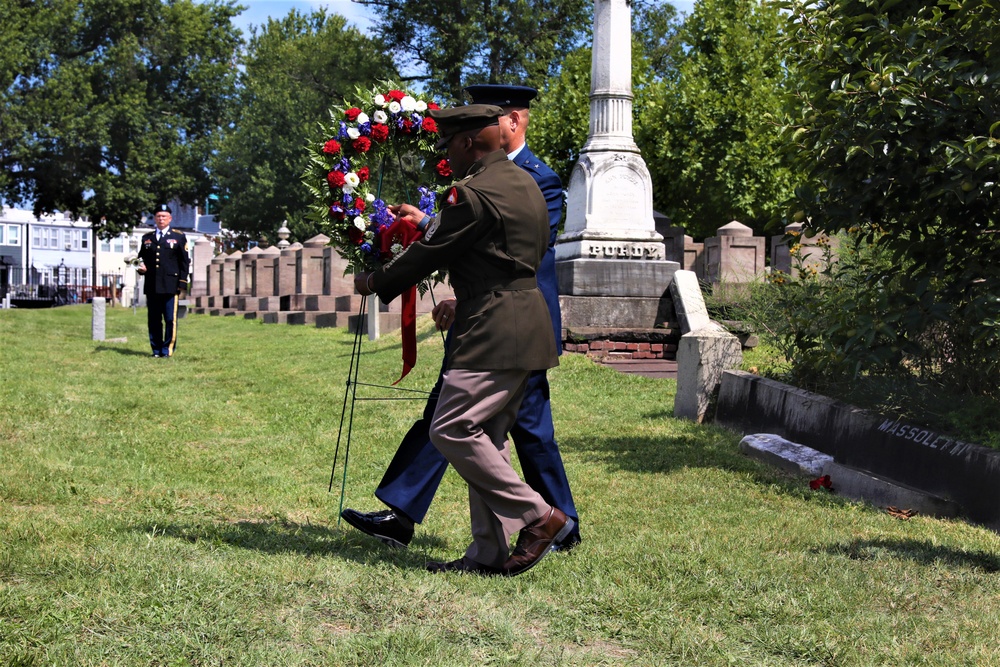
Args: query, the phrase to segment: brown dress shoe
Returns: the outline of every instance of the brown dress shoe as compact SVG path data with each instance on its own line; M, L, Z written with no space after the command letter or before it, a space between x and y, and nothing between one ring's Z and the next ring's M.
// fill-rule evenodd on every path
M564 539L573 529L575 522L557 508L551 507L549 512L546 516L521 530L512 553L505 563L503 569L503 575L508 576L515 576L526 571L538 563L550 550L551 545Z
M425 567L430 573L442 573L453 572L477 574L477 575L488 576L500 574L500 569L487 566L470 559L464 557L453 561L445 562L428 562Z

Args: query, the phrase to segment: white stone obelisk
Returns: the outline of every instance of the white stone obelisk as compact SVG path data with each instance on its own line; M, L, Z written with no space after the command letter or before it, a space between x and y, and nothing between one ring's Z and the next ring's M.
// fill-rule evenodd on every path
M557 271L565 326L653 327L651 308L655 314L656 304L646 304L626 318L620 297L659 299L666 291L678 263L665 261L665 249L653 219L651 178L632 135L631 34L631 0L595 0L589 135L569 180L566 225L555 246ZM618 307L610 308L574 301L574 297L617 297Z

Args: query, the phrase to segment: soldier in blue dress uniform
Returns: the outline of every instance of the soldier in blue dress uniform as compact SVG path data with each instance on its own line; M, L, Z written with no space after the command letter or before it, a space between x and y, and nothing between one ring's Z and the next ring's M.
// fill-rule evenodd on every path
M173 214L167 204L158 204L154 213L156 230L143 235L138 256L141 261L136 271L145 276L143 292L146 296L149 338L153 357L171 357L176 347L176 323L179 294L187 289L190 264L185 234L170 229Z
M374 494L390 509L373 512L362 512L349 508L342 512L343 519L356 528L392 546L406 547L412 539L415 523L422 522L448 465L445 459L430 442L429 429L442 383L440 375L421 416L405 435ZM471 85L466 88L474 103L500 106L505 114L500 120L502 147L512 161L536 181L545 199L549 221L548 247L537 273L537 284L548 306L557 353L561 353L561 318L558 297L554 247L563 204L563 188L559 177L530 151L525 140L529 117L529 103L538 93L533 87L500 85ZM555 437L546 371L538 370L530 374L519 411L510 432L526 483L551 505L558 508L574 521L574 529L552 548L566 551L580 542L578 514ZM445 301L437 306L434 315L439 327L446 330L454 319L454 302ZM403 213L414 213L403 206Z

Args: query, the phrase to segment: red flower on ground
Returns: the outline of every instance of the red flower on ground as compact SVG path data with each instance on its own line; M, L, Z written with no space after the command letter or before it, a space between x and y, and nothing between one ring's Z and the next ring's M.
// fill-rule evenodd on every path
M390 131L388 126L384 124L373 124L371 127L371 138L380 143L384 142L388 139Z
M344 114L348 121L352 122L356 120L358 116L362 113L362 110L356 107L352 107L345 110Z
M330 186L335 188L339 188L343 186L345 182L345 173L338 171L330 171L327 176L327 180Z
M364 153L371 149L371 141L368 137L362 136L356 139L352 142L352 146L356 151L360 153Z
M443 177L447 178L452 176L453 172L450 166L450 163L448 159L441 159L437 164L435 168L438 174Z
M831 479L829 475L825 475L811 481L810 481L809 485L811 490L817 490L821 488L825 488L832 491L833 488Z
M323 152L329 154L336 154L340 153L341 149L341 145L338 141L334 139L330 139L325 143L323 148Z
M370 176L370 168L367 166L363 166L357 170L356 174L358 175L360 182L365 182L369 180Z
M425 132L429 132L434 133L438 132L438 128L434 119L429 117L426 117L422 120L421 127Z

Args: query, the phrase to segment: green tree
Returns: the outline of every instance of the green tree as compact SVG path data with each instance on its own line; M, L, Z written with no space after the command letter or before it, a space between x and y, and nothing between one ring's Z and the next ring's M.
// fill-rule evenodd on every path
M372 9L377 32L383 44L395 45L397 61L407 80L422 83L431 94L456 100L462 99L462 88L469 83L517 83L540 87L548 76L558 70L559 64L566 53L586 39L592 26L591 3L585 0L513 0L506 2L491 0L448 0L444 2L428 2L416 0L355 0Z
M654 206L695 237L711 236L719 226L736 219L760 232L778 215L790 189L790 175L781 162L779 116L782 109L782 90L787 72L778 40L782 19L774 3L757 0L698 0L692 14L685 19L676 39L660 47L647 46L652 78L636 106L636 140L649 167L653 182Z
M350 94L359 85L368 86L380 79L396 75L390 56L374 41L348 25L344 17L321 10L306 16L293 10L282 20L270 20L260 31L254 30L241 61L243 66L226 136L211 166L220 186L220 218L227 228L239 231L254 239L263 237L275 242L275 232L286 218L294 240L305 240L320 231L304 218L312 198L301 179L308 162L307 143L318 141L319 123L329 118L329 109Z
M906 266L880 311L862 321L833 321L835 329L857 329L857 337L838 351L856 371L883 371L902 367L920 371L960 389L995 393L1000 372L1000 224L998 131L1000 122L1000 53L995 38L1000 32L1000 5L994 0L947 0L932 4L914 0L832 0L823 3L785 2L788 60L796 72L787 127L789 160L804 180L788 210L801 210L813 228L823 230L853 229L869 242L891 249L898 265ZM877 356L863 349L877 343Z
M231 2L196 3L189 0L46 0L42 2L0 0L0 96L3 111L0 131L0 194L8 204L31 204L36 213L64 210L75 216L88 216L99 235L115 235L139 222L156 201L176 197L189 204L203 200L211 192L212 182L205 166L215 147L226 98L231 94L234 79L233 58L239 39L229 20L239 11Z

